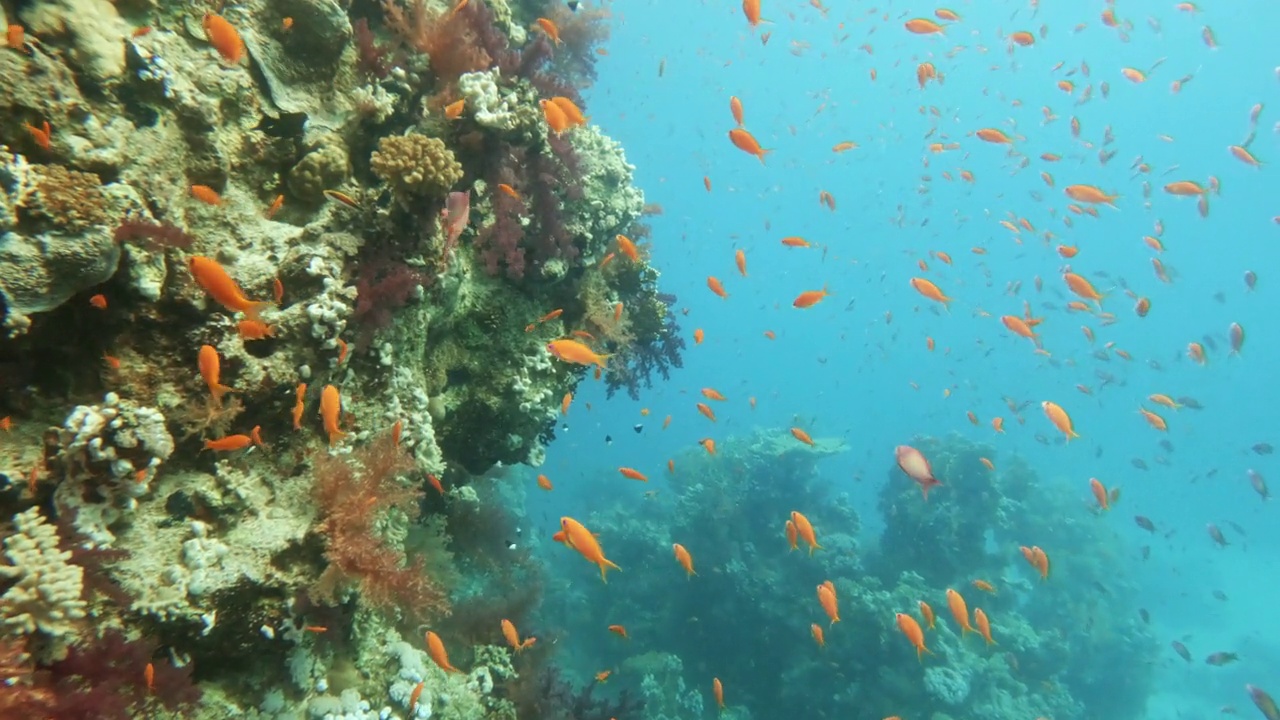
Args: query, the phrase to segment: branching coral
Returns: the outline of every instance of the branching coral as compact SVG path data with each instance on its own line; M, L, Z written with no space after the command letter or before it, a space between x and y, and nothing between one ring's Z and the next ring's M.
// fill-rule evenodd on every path
M393 510L415 517L420 491L404 484L399 476L413 467L412 459L388 435L375 441L353 455L349 461L325 455L316 462L314 496L323 516L317 530L326 538L325 558L330 563L312 590L317 600L336 602L348 587L358 586L362 599L371 606L386 611L401 610L419 620L448 614L449 608L445 592L427 573L421 562L408 563L403 552L389 543L378 530L378 522L383 513Z
M40 631L56 638L70 636L76 631L79 620L85 617L85 603L82 598L83 586L83 569L68 562L72 553L59 549L59 538L54 527L46 522L36 507L14 516L15 532L4 539L5 555L10 564L0 566L0 578L15 581L0 598L0 627L27 634Z

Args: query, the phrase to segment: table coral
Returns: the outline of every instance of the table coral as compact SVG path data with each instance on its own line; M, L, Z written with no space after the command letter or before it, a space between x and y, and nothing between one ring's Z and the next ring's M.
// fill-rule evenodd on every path
M411 132L405 135L383 137L378 144L378 149L372 153L370 160L371 170L391 186L393 193L406 205L421 199L442 196L462 179L463 171L453 153L442 140Z

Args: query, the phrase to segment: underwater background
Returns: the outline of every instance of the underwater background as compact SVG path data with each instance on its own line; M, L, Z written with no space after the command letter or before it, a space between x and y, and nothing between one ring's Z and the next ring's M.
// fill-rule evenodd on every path
M1276 720L1280 625L1270 602L1280 540L1267 481L1275 472L1272 372L1280 347L1269 327L1277 262L1280 56L1271 47L1280 7L1266 2L973 2L939 5L739 1L586 3L539 0L248 0L244 3L33 0L0 3L8 29L0 61L0 671L0 718L380 718L642 720L777 718L1091 720L1257 717Z

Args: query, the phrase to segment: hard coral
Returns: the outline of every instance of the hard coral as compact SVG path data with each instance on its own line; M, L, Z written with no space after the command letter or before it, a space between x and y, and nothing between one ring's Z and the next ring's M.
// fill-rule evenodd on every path
M373 152L370 161L371 170L390 185L393 193L407 205L420 199L443 196L463 177L463 170L453 153L442 140L411 132L405 135L384 137L379 141L378 150Z
M24 204L25 214L33 219L42 219L59 228L75 231L94 225L106 224L109 220L106 197L102 190L100 179L94 174L70 170L60 165L31 165L34 182L34 191Z
M323 514L317 529L327 540L325 558L330 563L312 590L317 601L336 602L347 587L358 586L362 598L368 605L386 611L401 610L408 616L419 620L447 615L450 610L445 592L427 573L421 562L408 563L403 552L389 544L377 531L377 521L384 512L394 507L412 517L416 516L421 491L403 484L399 476L413 467L412 459L387 435L353 454L349 460L325 455L316 462L313 495Z

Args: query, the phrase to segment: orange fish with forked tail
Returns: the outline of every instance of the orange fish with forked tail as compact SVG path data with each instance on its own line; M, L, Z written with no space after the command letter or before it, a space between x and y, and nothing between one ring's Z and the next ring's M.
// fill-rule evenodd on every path
M809 545L809 553L811 556L815 549L821 549L822 546L818 544L813 526L805 515L797 511L792 511L790 518L796 529L797 535Z
M946 594L948 605L956 622L960 625L963 634L973 631L973 628L970 623L967 605L962 595L953 589L948 588Z
M188 262L189 270L197 283L213 299L231 312L242 312L248 317L256 319L261 309L272 304L265 301L251 301L245 296L237 283L218 262L210 258L201 256L192 256Z
M749 154L756 156L763 165L765 162L765 155L773 151L769 149L762 148L758 142L750 132L740 128L736 128L728 132L731 141L737 148Z
M563 542L569 547L577 551L590 562L599 566L602 580L607 583L606 571L610 568L621 571L621 568L605 557L602 549L596 538L588 529L575 519L566 516L561 518L561 526L563 534Z
M900 630L917 651L918 659L922 659L922 654L926 653L933 654L925 645L923 631L917 621L912 617L904 613L896 613L896 621Z
M594 365L605 369L608 356L595 353L590 347L579 341L570 339L560 339L549 342L546 348L551 355L562 361L574 364L587 365Z
M917 277L911 279L910 283L913 289L923 296L936 302L940 302L946 307L953 299L946 296L940 288L935 284L927 279Z
M1042 401L1041 405L1045 414L1059 431L1063 433L1067 441L1080 437L1074 430L1072 421L1070 417L1062 407L1051 401Z

